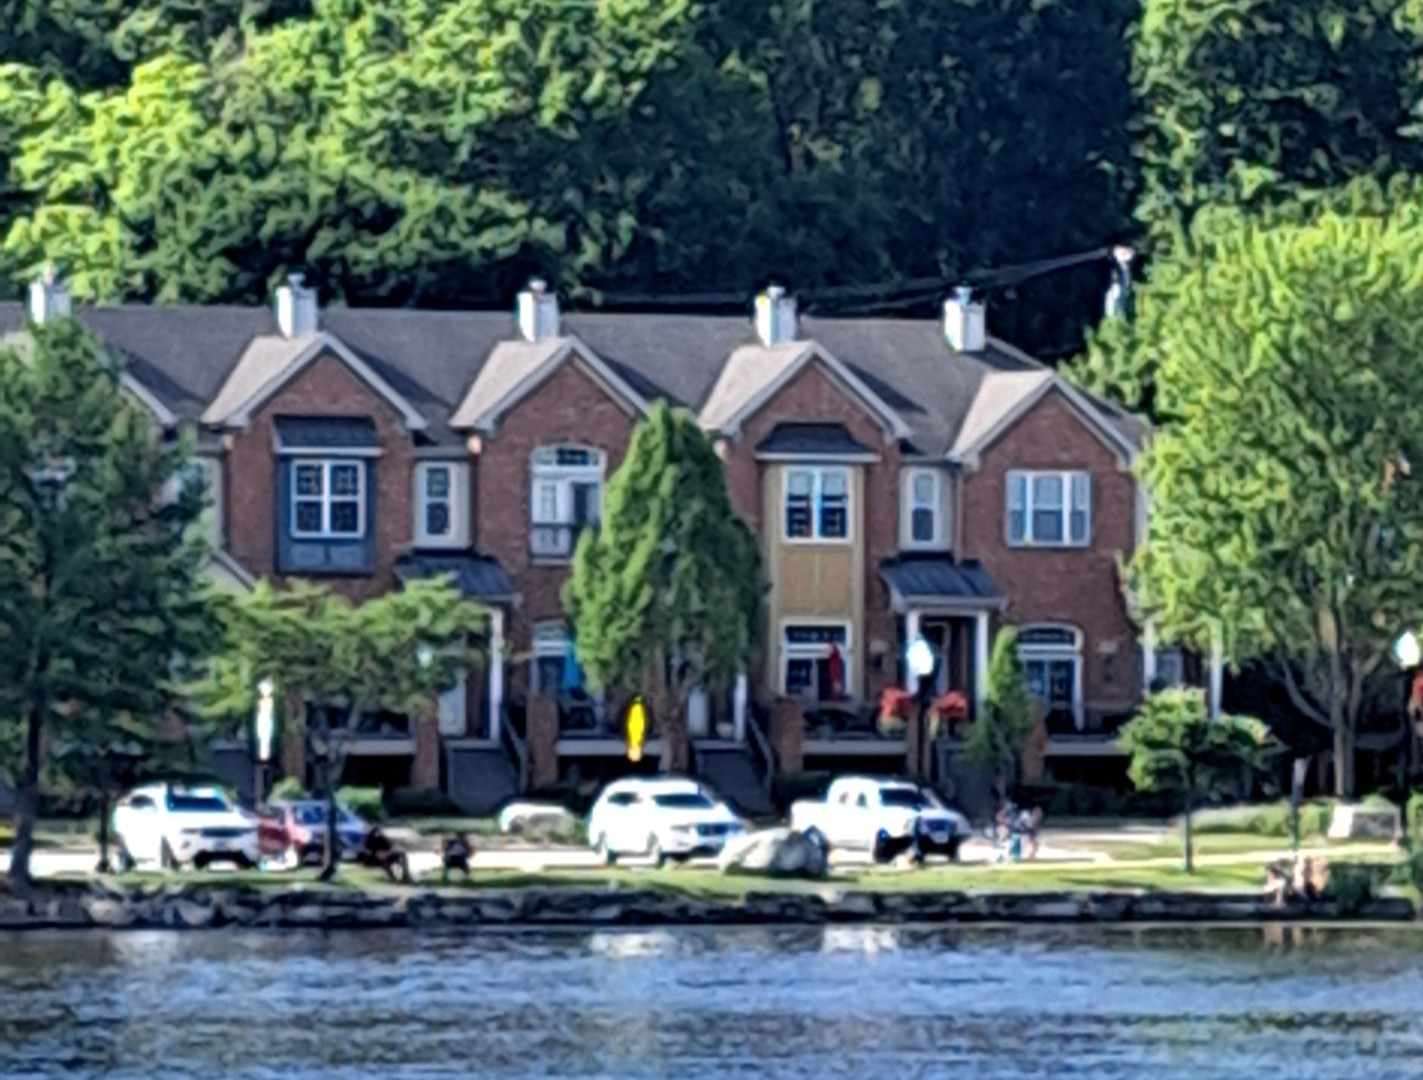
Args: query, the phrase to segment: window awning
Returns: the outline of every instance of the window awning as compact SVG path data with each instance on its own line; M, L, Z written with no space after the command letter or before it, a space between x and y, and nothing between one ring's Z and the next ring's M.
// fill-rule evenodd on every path
M778 424L756 447L756 456L765 459L822 459L860 461L875 461L877 457L871 448L858 441L842 423L806 423L788 422Z
M278 417L275 421L276 437L279 449L286 452L296 452L310 450L374 450L380 447L374 422L371 418L323 417L308 418Z
M507 604L515 602L518 597L513 584L496 559L473 553L449 553L417 552L401 556L396 561L394 569L399 580L403 582L447 575L453 576L455 584L466 598L491 603Z
M947 556L902 557L882 562L879 573L891 591L892 605L896 611L911 607L981 610L999 609L1005 605L1005 599L1001 591L976 560L958 562Z

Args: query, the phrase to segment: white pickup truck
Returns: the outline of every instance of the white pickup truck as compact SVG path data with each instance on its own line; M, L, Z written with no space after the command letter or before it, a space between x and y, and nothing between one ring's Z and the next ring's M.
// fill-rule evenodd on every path
M960 814L946 807L933 793L908 781L853 777L834 779L823 798L797 801L790 809L790 826L828 848L867 850L877 861L888 861L911 849L918 859L931 854L957 859L960 846L972 831L970 823Z

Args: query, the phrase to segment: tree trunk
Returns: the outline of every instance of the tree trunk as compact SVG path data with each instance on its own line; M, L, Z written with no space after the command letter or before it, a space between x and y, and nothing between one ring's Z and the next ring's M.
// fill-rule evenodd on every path
M327 775L327 814L325 844L322 870L318 879L322 881L331 881L336 875L340 866L340 852L337 820L337 808L336 785L332 776L332 772L328 766Z
M658 710L658 725L662 741L660 764L662 771L669 774L687 774L690 770L689 738L687 733L685 700L675 694L663 692L656 706Z
M107 783L101 788L101 812L98 837L100 854L97 869L98 874L108 874L113 872L109 856L110 843L109 824L111 797Z
M1193 798L1189 793L1185 800L1183 820L1183 868L1186 875L1194 875L1193 843L1192 814Z
M39 699L32 703L27 722L24 765L17 795L15 843L12 850L9 877L14 886L23 889L31 884L30 862L34 848L34 830L38 814L39 787L43 742L43 724L48 708L47 696L41 691Z
M1351 725L1342 723L1334 728L1334 740L1333 744L1335 791L1336 796L1343 799L1352 799L1355 794L1356 785L1355 776L1355 735Z

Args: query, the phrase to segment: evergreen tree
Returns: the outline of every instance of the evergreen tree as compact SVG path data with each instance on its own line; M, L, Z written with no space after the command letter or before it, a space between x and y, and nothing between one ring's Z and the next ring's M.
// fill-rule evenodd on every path
M983 709L968 729L965 749L968 759L977 765L995 768L1001 795L1005 794L1015 775L1018 758L1035 730L1036 721L1032 699L1028 693L1024 668L1018 652L1016 630L1008 627L999 631L995 639L989 666Z
M50 739L83 722L90 735L123 715L147 730L160 723L172 704L171 680L182 657L200 656L206 647L206 594L201 577L206 552L192 527L203 511L200 486L185 481L186 444L161 440L148 414L120 388L120 365L74 322L35 328L27 344L0 354L0 705L0 724L22 726L24 746L18 769L18 829L10 876L18 885L27 883L39 789Z
M581 536L564 596L576 637L579 661L593 686L622 695L641 693L647 700L663 741L662 765L665 771L685 772L690 762L685 716L688 697L699 688L714 692L748 668L760 628L762 590L759 554L753 534L731 505L722 462L691 414L659 403L635 432L625 459L608 484L600 528Z
M1191 688L1174 688L1152 695L1144 704L1139 715L1121 729L1120 743L1130 756L1129 775L1139 790L1179 794L1182 801L1183 863L1186 874L1194 872L1192 813L1200 801L1237 792L1243 782L1262 770L1272 749L1267 725L1252 718L1225 716L1212 720L1207 716L1203 691Z

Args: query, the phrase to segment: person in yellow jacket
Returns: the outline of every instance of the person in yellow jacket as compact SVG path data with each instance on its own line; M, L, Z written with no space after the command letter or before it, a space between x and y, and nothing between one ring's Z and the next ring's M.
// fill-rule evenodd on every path
M633 701L629 709L627 721L627 747L628 759L633 762L641 761L646 737L647 720L645 707L641 698L637 697Z

